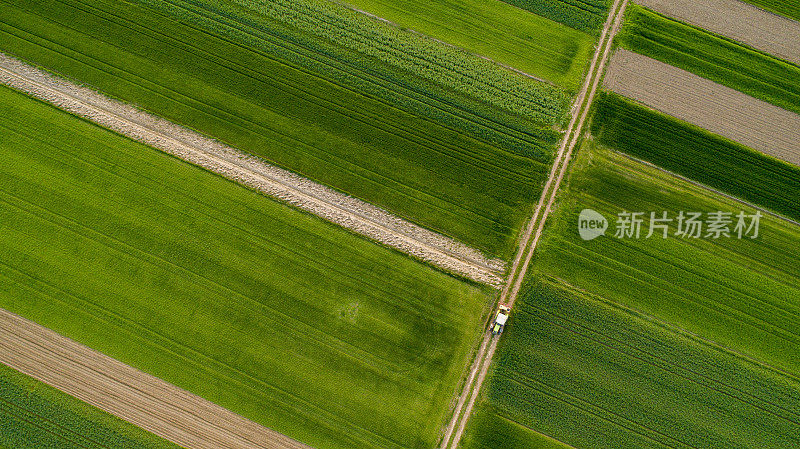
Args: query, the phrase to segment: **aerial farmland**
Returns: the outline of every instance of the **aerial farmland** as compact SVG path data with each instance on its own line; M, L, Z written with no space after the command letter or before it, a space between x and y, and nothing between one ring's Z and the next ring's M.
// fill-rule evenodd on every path
M0 0L0 448L245 449L482 449L799 448L800 444L800 2L763 0Z

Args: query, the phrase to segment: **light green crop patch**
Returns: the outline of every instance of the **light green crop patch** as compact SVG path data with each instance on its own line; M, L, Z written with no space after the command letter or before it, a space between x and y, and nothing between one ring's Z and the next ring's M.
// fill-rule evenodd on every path
M0 204L0 306L318 449L432 447L447 417L449 406L489 308L488 290L455 278L168 155L126 139L3 87L0 91Z

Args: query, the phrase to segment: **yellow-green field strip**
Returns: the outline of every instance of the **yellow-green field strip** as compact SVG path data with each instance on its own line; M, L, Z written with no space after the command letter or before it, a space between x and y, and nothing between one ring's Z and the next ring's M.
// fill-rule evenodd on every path
M637 0L638 3L665 15L724 36L793 63L800 64L800 22L775 14L738 0Z
M114 100L90 89L78 86L0 53L0 82L135 140L149 145L265 194L279 199L336 224L433 265L445 271L488 285L499 288L503 282L504 263L496 259L488 259L479 251L449 238L392 215L377 207L270 164L187 129Z
M166 382L129 366L5 310L0 308L0 362L103 410L188 449L310 449L310 447L260 425Z

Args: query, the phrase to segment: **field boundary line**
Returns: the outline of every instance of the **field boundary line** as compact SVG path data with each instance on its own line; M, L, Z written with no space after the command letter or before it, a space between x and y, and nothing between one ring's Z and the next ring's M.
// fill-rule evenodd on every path
M0 362L10 367L166 439L189 449L214 449L222 447L233 449L311 449L310 447L244 418L230 411L157 378L124 364L8 311L0 308Z
M513 307L527 270L562 182L564 176L568 169L572 153L579 139L611 52L614 38L620 28L623 16L629 0L615 0L609 11L605 24L598 40L597 47L584 80L583 85L573 104L571 111L572 116L553 163L549 176L533 214L520 238L517 252L508 273L507 279L498 301ZM499 339L494 337L487 331L484 335L483 347L491 340L491 344L485 354L478 354L483 357L473 370L479 370L476 381L467 384L461 394L462 397L470 396L464 411L457 407L449 424L445 430L440 449L457 449L478 396L491 364Z
M497 288L503 284L505 263L498 259L489 259L478 250L391 214L378 207L271 164L186 128L130 106L90 89L57 77L0 52L0 82L127 137L155 148L300 209L451 273Z

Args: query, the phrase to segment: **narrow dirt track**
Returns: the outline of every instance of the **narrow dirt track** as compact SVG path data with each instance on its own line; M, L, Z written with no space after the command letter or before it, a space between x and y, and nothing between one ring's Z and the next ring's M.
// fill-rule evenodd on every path
M0 82L116 132L199 166L265 194L286 202L331 222L436 266L442 269L497 288L503 284L504 262L487 258L478 250L404 220L368 203L341 193L291 172L277 167L200 134L107 97L90 89L74 84L0 53Z
M548 179L533 215L522 236L506 283L498 301L513 307L532 258L569 164L574 149L577 144L610 55L613 40L619 29L629 0L615 0L610 10L582 88L573 105L571 119L552 167ZM459 445L471 413L489 369L499 340L487 332L484 337L468 378L461 393L451 420L446 428L440 449L456 449Z
M793 63L800 65L800 22L766 11L738 0L637 0L638 3L662 14L716 33Z
M800 165L800 115L783 109L686 71L645 56L619 48L612 58L604 82L605 87L619 94L638 101L652 108L730 139L774 157L796 165Z
M5 310L0 309L0 362L164 438L189 449L312 449L305 445L253 422L195 395L122 363Z

